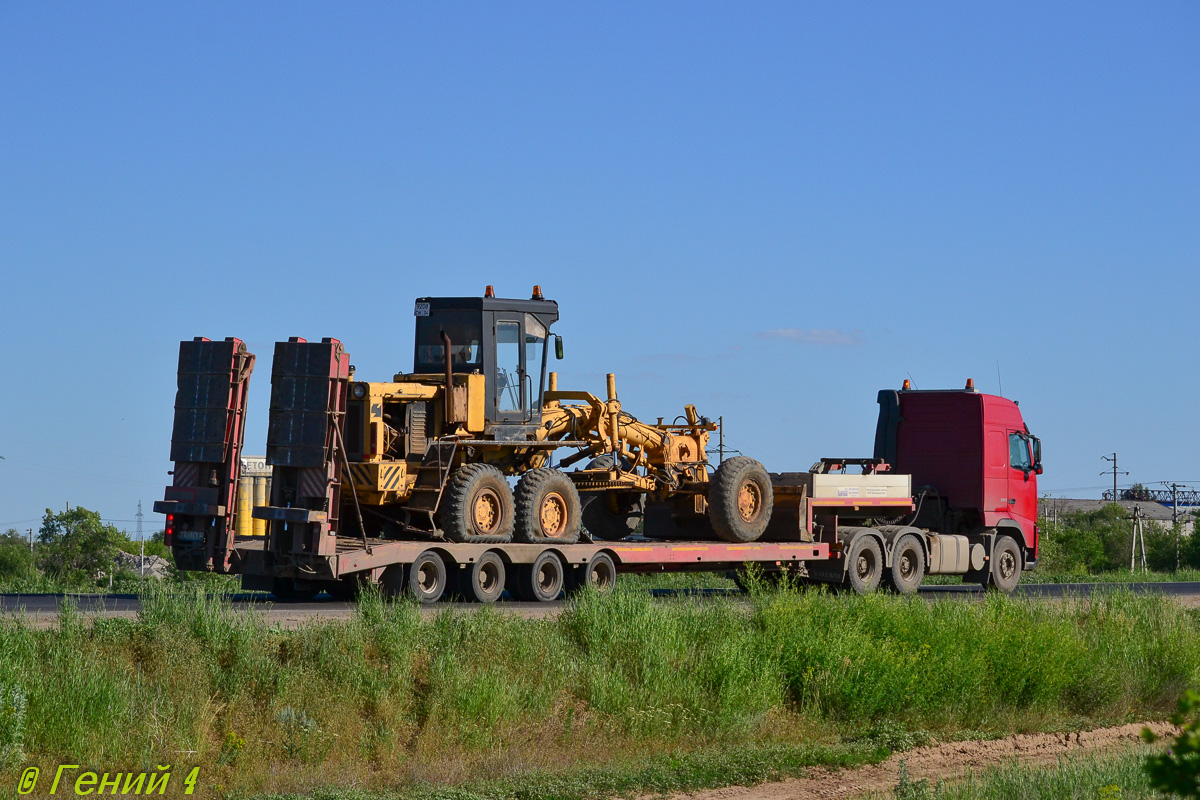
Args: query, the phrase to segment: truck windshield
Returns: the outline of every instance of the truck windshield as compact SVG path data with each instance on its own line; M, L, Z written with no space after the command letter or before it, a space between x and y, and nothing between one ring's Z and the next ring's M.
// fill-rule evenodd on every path
M435 373L444 371L443 343L439 334L444 330L452 341L452 363L454 372L471 372L482 369L482 324L479 312L463 311L438 311L429 317L417 317L416 339L415 373Z

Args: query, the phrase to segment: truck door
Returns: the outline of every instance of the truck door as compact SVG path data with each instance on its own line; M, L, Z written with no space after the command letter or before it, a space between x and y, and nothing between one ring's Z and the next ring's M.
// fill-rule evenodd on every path
M1032 532L1036 517L1037 495L1036 482L1028 435L1020 431L1008 430L1009 450L1008 491L1009 512L1015 520L1019 521L1027 536Z
M515 315L511 318L502 317L498 312L495 323L496 359L494 385L497 421L512 422L525 422L528 406L525 388L525 355L522 343L521 321Z

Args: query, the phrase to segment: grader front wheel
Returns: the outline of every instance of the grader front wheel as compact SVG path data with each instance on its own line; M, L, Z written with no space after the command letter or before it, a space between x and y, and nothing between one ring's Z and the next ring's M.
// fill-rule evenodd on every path
M773 492L769 474L760 463L750 457L738 456L727 460L718 467L710 485L708 496L710 521L718 537L729 542L748 542L757 540L767 528L773 508Z

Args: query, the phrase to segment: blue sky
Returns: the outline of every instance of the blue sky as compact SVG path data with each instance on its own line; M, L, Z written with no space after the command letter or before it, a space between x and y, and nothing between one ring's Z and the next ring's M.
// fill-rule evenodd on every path
M1200 210L1200 10L1195 3L674 3L344 3L0 4L0 335L0 528L35 526L44 508L80 503L121 524L163 495L180 338L241 336L262 359L252 385L247 451L263 452L272 342L292 336L341 338L363 379L384 379L411 364L413 297L480 293L488 282L503 296L526 297L535 282L561 304L567 353L561 384L602 392L604 372L615 371L625 408L642 417L675 416L688 401L726 420L729 443L775 470L803 469L821 456L870 454L878 390L911 377L919 388L960 387L968 376L983 390L1015 397L1047 450L1042 489L1066 496L1099 496L1103 454L1119 451L1125 482L1198 481L1195 358Z

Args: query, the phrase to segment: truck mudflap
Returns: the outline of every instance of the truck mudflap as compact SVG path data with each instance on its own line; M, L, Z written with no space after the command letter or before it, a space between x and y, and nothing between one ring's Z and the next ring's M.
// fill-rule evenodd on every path
M170 457L174 463L172 482L165 490L164 500L155 502L152 510L167 515L166 544L172 548L179 569L228 572L235 537L239 478L249 380L256 360L242 340L231 337L219 342L199 337L180 343L175 410Z
M296 337L276 343L272 371L272 387L266 460L272 468L271 505L254 507L253 517L268 521L266 545L263 551L263 569L272 574L296 564L302 569L306 561L323 562L336 554L341 496L342 468L346 458L342 442L350 371L348 355L338 339L326 338L318 343Z

